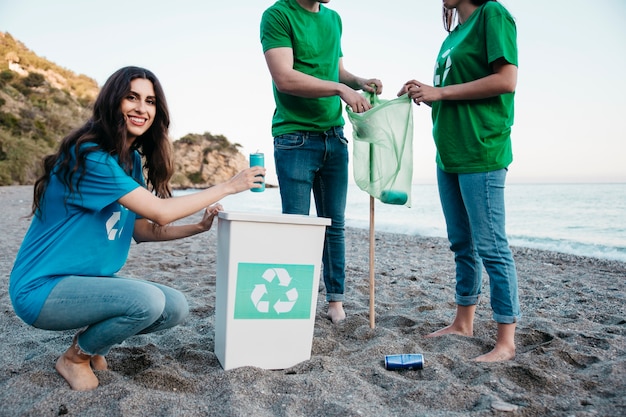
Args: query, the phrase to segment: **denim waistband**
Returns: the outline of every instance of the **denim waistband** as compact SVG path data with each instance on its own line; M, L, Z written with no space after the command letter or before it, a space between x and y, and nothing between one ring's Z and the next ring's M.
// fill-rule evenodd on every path
M336 126L322 132L310 131L304 131L296 132L297 134L301 134L305 137L310 137L343 137L343 126Z

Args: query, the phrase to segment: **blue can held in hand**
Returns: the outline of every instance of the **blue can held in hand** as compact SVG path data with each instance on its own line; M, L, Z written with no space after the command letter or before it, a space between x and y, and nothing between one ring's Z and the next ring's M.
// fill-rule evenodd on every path
M424 360L422 354L398 354L394 355L385 355L385 368L388 370L394 370L415 369L419 370L423 369Z
M250 167L259 166L264 167L264 154L262 153L256 152L258 153L254 153L250 154ZM262 184L260 188L251 188L250 190L254 192L263 192L265 189L265 184L263 176L259 176L262 180L256 183L258 184Z

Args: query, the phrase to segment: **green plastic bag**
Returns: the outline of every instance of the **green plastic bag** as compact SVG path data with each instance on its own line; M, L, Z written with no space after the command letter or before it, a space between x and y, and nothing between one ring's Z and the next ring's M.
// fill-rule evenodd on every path
M365 113L354 113L349 106L346 108L348 117L353 127L353 163L354 179L359 188L384 203L411 206L411 189L413 169L413 124L412 103L407 94L392 100L383 100L373 93L366 92L362 93L374 107Z

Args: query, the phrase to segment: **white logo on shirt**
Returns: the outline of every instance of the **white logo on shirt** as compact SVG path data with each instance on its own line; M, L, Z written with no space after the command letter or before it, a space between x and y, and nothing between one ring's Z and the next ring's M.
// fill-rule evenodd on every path
M121 211L115 211L107 221L106 224L107 235L109 240L114 240L121 235L122 229L118 229L114 228L120 221L121 217Z
M450 48L442 54L441 58L445 58L447 57L443 74L443 77L439 73L439 67L438 63L436 64L435 73L434 85L437 87L442 86L446 79L452 65L452 60L450 54L454 48Z

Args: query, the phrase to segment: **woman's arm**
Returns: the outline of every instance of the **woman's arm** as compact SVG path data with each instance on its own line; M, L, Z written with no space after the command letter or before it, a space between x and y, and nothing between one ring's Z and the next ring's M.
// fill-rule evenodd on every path
M200 222L194 224L182 225L170 225L160 226L144 218L135 221L133 236L134 240L138 243L156 241L166 241L189 237L210 230L214 221L215 217L224 208L219 204L214 204L206 209Z
M261 167L253 167L245 169L225 182L199 192L182 196L164 199L159 198L143 187L139 187L125 195L117 201L125 207L160 226L164 226L175 221L196 213L227 196L233 194L253 188L258 188L262 185L256 183L258 175L265 175L265 169Z
M517 80L517 66L506 62L503 58L494 62L493 67L494 73L480 79L465 83L441 87L433 87L415 80L411 80L404 84L398 95L408 93L410 98L418 105L423 102L429 105L433 102L447 100L474 100L487 98L513 92L515 91Z

